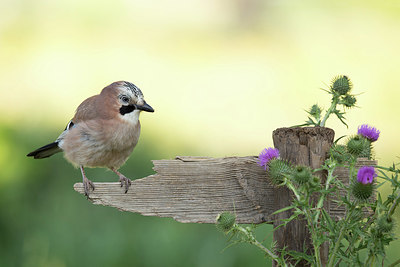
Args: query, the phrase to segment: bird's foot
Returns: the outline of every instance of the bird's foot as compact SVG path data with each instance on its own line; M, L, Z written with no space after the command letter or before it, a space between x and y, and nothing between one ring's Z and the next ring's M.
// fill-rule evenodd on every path
M95 188L95 187L93 183L93 182L85 177L84 176L83 181L85 195L88 199L89 197L89 193L91 188L94 192Z
M120 177L119 182L121 183L121 187L123 187L125 184L125 193L127 193L129 188L131 185L131 180L123 175L120 175Z
M128 192L129 188L130 187L132 182L131 181L129 178L125 177L122 173L118 172L118 170L114 168L110 168L110 170L117 174L119 177L119 182L121 183L121 187L123 187L125 184L125 195Z

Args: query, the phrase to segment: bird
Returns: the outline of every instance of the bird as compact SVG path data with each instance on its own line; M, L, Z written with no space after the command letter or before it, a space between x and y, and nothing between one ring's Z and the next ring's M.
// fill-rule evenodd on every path
M64 130L55 141L30 152L27 156L36 159L41 159L49 157L59 152L64 152L64 157L76 167L80 167L85 195L88 199L91 190L94 191L95 187L92 181L87 178L84 167L101 167L109 169L118 175L121 187L125 186L125 193L127 193L132 181L117 170L125 163L137 144L139 139L141 127L139 117L141 111L150 112L154 112L154 110L144 99L142 91L132 83L125 81L117 81L103 88L99 94L88 98L81 103L76 110L74 117L68 123Z

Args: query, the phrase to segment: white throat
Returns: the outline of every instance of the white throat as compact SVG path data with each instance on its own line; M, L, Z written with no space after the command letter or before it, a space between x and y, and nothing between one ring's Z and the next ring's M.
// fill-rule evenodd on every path
M134 110L133 112L127 113L123 115L120 115L124 121L134 124L137 124L139 120L140 110Z

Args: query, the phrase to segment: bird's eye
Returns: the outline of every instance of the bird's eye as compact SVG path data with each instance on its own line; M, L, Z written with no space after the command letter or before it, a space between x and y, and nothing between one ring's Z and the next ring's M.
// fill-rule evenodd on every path
M120 96L121 101L124 103L129 103L129 99L130 101L129 97L128 97L124 95L122 96Z

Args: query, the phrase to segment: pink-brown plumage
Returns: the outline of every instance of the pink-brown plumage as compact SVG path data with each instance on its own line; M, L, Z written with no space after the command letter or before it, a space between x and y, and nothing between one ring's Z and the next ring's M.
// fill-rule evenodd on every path
M28 154L36 158L44 158L63 150L65 158L73 164L81 168L86 195L88 196L90 187L94 189L93 183L86 178L83 167L105 167L110 169L116 173L120 178L121 186L125 185L127 191L130 185L131 181L122 174L118 172L119 167L123 165L131 154L139 139L141 126L139 120L140 111L155 112L144 100L142 92L134 85L128 82L120 81L111 84L103 89L99 95L92 96L84 101L79 105L73 118L65 130L54 143L42 147Z
M124 164L136 145L138 141L140 133L140 122L135 123L121 123L118 119L117 121L109 120L91 120L81 122L75 126L64 136L64 140L60 146L63 149L65 158L75 165L82 165L88 167L105 167L117 169Z

